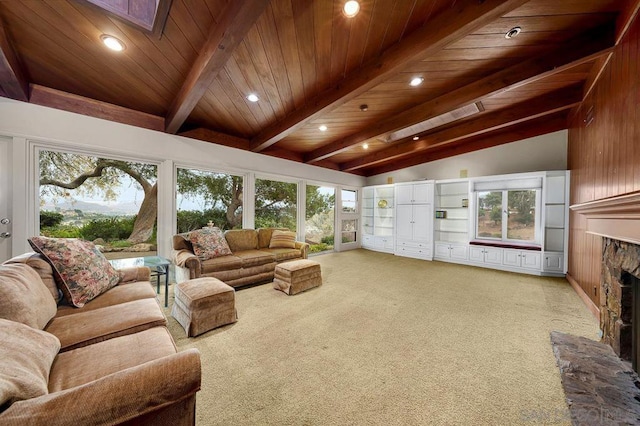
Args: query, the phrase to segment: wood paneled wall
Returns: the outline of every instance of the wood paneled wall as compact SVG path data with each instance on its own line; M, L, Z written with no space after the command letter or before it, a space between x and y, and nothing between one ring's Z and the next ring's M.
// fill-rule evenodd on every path
M622 42L617 46L611 59L591 92L580 107L570 119L568 165L571 172L571 204L575 204L615 196L640 190L640 75L640 19L636 18ZM570 212L569 274L580 286L594 303L599 307L602 248L602 238L585 233L585 219L578 214Z

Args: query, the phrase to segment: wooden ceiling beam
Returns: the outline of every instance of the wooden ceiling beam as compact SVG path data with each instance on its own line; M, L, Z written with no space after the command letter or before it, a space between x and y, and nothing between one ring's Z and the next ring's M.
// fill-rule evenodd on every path
M626 34L635 18L640 10L640 0L627 0L627 3L618 16L616 24L616 45L619 44Z
M14 99L27 102L29 99L29 84L24 70L22 66L1 20L0 21L0 88L6 96Z
M544 116L554 114L560 111L568 109L580 104L582 100L582 89L581 85L577 85L549 93L532 100L528 101L465 121L424 136L419 141L414 141L409 138L403 142L395 143L387 148L345 163L341 164L341 171L351 171L406 156L461 140L491 132Z
M179 136L190 138L213 143L239 149L248 150L250 145L250 140L246 139L204 128L197 128L194 129L178 133Z
M308 122L335 109L381 83L401 70L408 63L416 61L441 50L445 46L458 40L509 12L524 4L527 0L466 0L454 2L453 6L423 26L364 65L341 81L335 86L321 93L303 107L294 111L288 116L257 134L252 141L252 150L256 152L262 151L300 128Z
M309 163L325 159L344 151L357 144L415 124L472 103L480 101L485 97L534 82L591 61L612 51L615 44L613 26L599 27L573 40L566 45L550 54L524 61L416 106L401 113L380 121L360 132L330 143L305 155L305 161Z
M269 0L245 0L241 1L229 1L219 21L211 31L200 53L178 93L171 105L166 116L166 133L177 133L180 128L219 73L224 67L236 48L242 41L269 4Z
M397 170L454 156L489 148L562 130L567 128L567 110L550 115L485 134L466 139L412 156L377 166L372 168L364 169L364 175L368 177L391 172Z
M164 118L150 114L108 103L53 89L39 85L31 84L30 89L31 95L30 102L39 105L58 109L107 120L121 123L143 128L160 131L164 131Z

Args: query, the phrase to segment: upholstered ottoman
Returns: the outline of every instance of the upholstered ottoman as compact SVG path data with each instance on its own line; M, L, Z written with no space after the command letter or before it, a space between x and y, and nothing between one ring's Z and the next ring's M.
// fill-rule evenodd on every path
M175 298L172 310L172 315L184 328L189 337L195 336L224 325L236 322L237 316L235 305L235 292L233 288L218 279L210 277L203 277L176 284L174 291Z
M319 263L308 259L301 259L278 264L275 269L275 277L273 283L273 287L290 295L296 294L314 287L320 286L322 282L321 272Z

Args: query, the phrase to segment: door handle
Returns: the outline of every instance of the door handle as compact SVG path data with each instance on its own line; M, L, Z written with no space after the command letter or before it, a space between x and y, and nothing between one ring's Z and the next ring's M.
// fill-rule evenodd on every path
M3 232L1 233L0 234L0 238L9 238L11 237L11 233L7 232Z
M1 219L0 220L0 224L6 225L11 223L11 220L8 218L3 218Z

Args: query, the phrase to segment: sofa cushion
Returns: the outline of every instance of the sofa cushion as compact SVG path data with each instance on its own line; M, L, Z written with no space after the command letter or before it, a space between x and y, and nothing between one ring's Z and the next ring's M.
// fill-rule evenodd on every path
M156 299L145 298L102 308L54 318L45 329L59 338L61 345L61 352L85 346L120 336L134 333L154 327L166 325L166 319Z
M51 367L60 347L60 343L56 337L48 333L14 321L0 319L0 407L11 404L17 401L29 399L48 394L48 381Z
M166 327L154 327L137 333L122 336L65 352L59 354L51 370L49 381L49 392L56 392L82 385L120 371L177 353L173 340ZM122 349L132 348L124 353Z
M189 234L189 238L192 245L194 254L202 260L206 260L222 256L230 255L231 251L223 234L219 228L204 228L200 230L193 231Z
M302 254L300 249L278 248L264 248L259 251L264 251L269 253L275 256L275 260L279 263L288 260L302 258Z
M268 252L260 250L246 250L242 251L238 251L233 254L242 259L242 267L245 268L267 264L275 261L275 256Z
M295 243L296 233L292 231L274 230L270 241L269 248L286 248L295 249Z
M22 263L26 264L32 268L37 272L57 303L61 301L63 297L61 290L57 286L55 281L53 269L51 265L42 254L34 252L28 252L10 259L4 263Z
M257 230L258 234L258 246L261 250L261 248L268 248L270 244L273 231L276 230L289 231L289 228L276 228L270 227L268 228L260 228Z
M136 300L147 299L155 299L156 293L149 281L138 281L140 282L123 283L119 284L103 294L97 297L87 304L80 308L73 307L68 305L59 306L56 314L56 318L69 315L85 312Z
M63 238L33 237L28 240L33 249L44 255L52 265L57 282L69 303L77 307L81 307L90 300L116 285L121 280L118 272L91 242L71 238L67 239Z
M211 259L201 262L202 266L202 274L212 272L229 270L242 268L242 259L238 257L233 255L224 256Z
M257 249L258 245L258 235L256 230L250 229L234 229L225 231L225 237L233 254L239 251Z
M0 265L0 318L19 322L34 328L43 329L56 313L56 302L36 271L26 264L17 263Z

